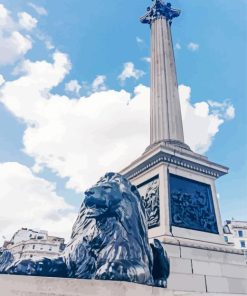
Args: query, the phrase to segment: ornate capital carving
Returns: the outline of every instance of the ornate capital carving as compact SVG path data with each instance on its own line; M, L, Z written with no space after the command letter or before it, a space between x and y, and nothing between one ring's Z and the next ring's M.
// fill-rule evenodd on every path
M146 8L148 12L142 17L140 19L141 22L144 23L150 24L157 19L163 17L170 21L171 22L173 18L177 17L180 15L181 11L177 9L172 8L170 3L165 3L164 1L160 0L153 0L154 2L154 4L150 7Z

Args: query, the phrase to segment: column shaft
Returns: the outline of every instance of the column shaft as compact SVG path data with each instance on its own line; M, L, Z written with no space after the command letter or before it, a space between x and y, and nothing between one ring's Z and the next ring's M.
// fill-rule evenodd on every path
M151 46L152 50L151 57L151 95L150 134L150 140L151 144L167 140L173 140L181 142L184 142L184 136L183 131L181 111L179 97L175 63L170 25L168 21L163 16L155 20L151 25L152 36L151 39Z

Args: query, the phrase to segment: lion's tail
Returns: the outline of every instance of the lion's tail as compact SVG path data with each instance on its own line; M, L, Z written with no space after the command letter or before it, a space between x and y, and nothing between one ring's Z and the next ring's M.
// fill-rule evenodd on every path
M154 242L150 244L152 249L154 261L153 262L153 266L152 273L154 281L154 285L157 286L162 287L166 287L167 285L167 280L169 276L170 272L170 262L166 252L160 241L154 238Z

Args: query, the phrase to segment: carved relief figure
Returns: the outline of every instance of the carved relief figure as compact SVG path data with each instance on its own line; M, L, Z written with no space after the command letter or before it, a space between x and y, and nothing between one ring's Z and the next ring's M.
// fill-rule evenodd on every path
M160 225L160 213L159 194L159 179L157 179L148 184L148 187L145 194L141 197L143 197L148 223L148 228L152 228Z
M171 213L172 225L175 226L202 231L214 233L218 233L218 229L213 204L212 198L211 189L209 185L198 182L177 176L171 174L170 179Z

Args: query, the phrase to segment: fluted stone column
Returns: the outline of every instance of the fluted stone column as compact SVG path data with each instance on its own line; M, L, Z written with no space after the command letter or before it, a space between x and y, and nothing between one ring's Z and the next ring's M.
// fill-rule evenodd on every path
M148 8L148 12L145 16L141 18L141 22L150 24L151 28L151 96L150 101L150 145L163 141L172 143L176 145L183 146L184 144L184 137L181 112L178 90L175 61L171 33L171 22L173 18L179 16L180 12L181 11L173 9L169 3L167 4L160 0L156 0L152 7Z

